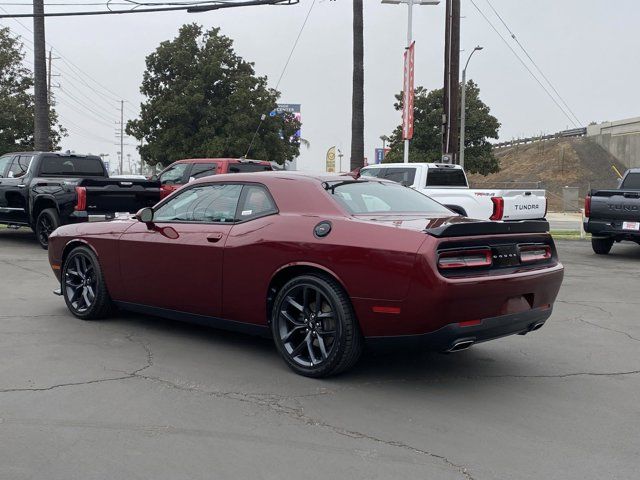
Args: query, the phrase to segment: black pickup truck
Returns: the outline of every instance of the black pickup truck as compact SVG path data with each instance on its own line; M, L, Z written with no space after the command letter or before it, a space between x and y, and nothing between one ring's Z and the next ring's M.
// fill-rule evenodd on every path
M625 240L632 241L640 244L640 169L630 169L624 175L617 190L592 190L585 199L585 211L584 230L592 234L592 247L596 254L608 254L612 247L613 243Z
M125 179L110 179L101 158L97 156L44 152L18 152L0 156L0 223L14 227L29 226L34 230L41 246L47 248L49 234L60 225L77 222L106 220L115 217L116 213L135 212L141 208L155 205L160 200L160 184L156 181Z

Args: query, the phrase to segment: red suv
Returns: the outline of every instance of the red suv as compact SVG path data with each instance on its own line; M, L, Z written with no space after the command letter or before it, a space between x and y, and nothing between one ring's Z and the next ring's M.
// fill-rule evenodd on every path
M233 158L202 158L200 159L185 159L176 161L164 169L158 176L161 183L161 198L164 198L182 186L196 179L207 176L219 174L232 173L239 173L263 171L269 171L274 170L268 161L248 160Z

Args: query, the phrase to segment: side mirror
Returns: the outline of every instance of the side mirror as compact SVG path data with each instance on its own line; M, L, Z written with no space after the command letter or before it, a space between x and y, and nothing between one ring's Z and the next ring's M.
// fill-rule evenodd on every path
M188 181L188 183L195 181L196 179L195 177L191 176Z
M135 218L144 223L149 224L153 223L154 213L153 209L149 207L146 207L141 209L136 213Z

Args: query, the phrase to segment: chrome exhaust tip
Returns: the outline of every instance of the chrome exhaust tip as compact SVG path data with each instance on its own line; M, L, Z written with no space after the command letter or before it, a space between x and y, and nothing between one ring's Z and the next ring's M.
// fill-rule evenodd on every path
M453 345L446 351L450 353L462 351L467 349L471 347L475 342L475 340L461 340L453 343Z
M535 331L540 329L545 323L544 321L534 324L530 329L530 331Z

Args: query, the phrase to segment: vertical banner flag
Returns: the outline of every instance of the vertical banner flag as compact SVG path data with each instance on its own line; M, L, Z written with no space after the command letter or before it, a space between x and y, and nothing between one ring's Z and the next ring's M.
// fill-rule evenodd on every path
M415 42L412 42L409 48L406 49L404 55L404 73L403 96L403 139L406 140L412 139L414 128L414 58Z
M336 147L334 146L327 151L326 158L326 171L329 173L335 173L335 167Z

